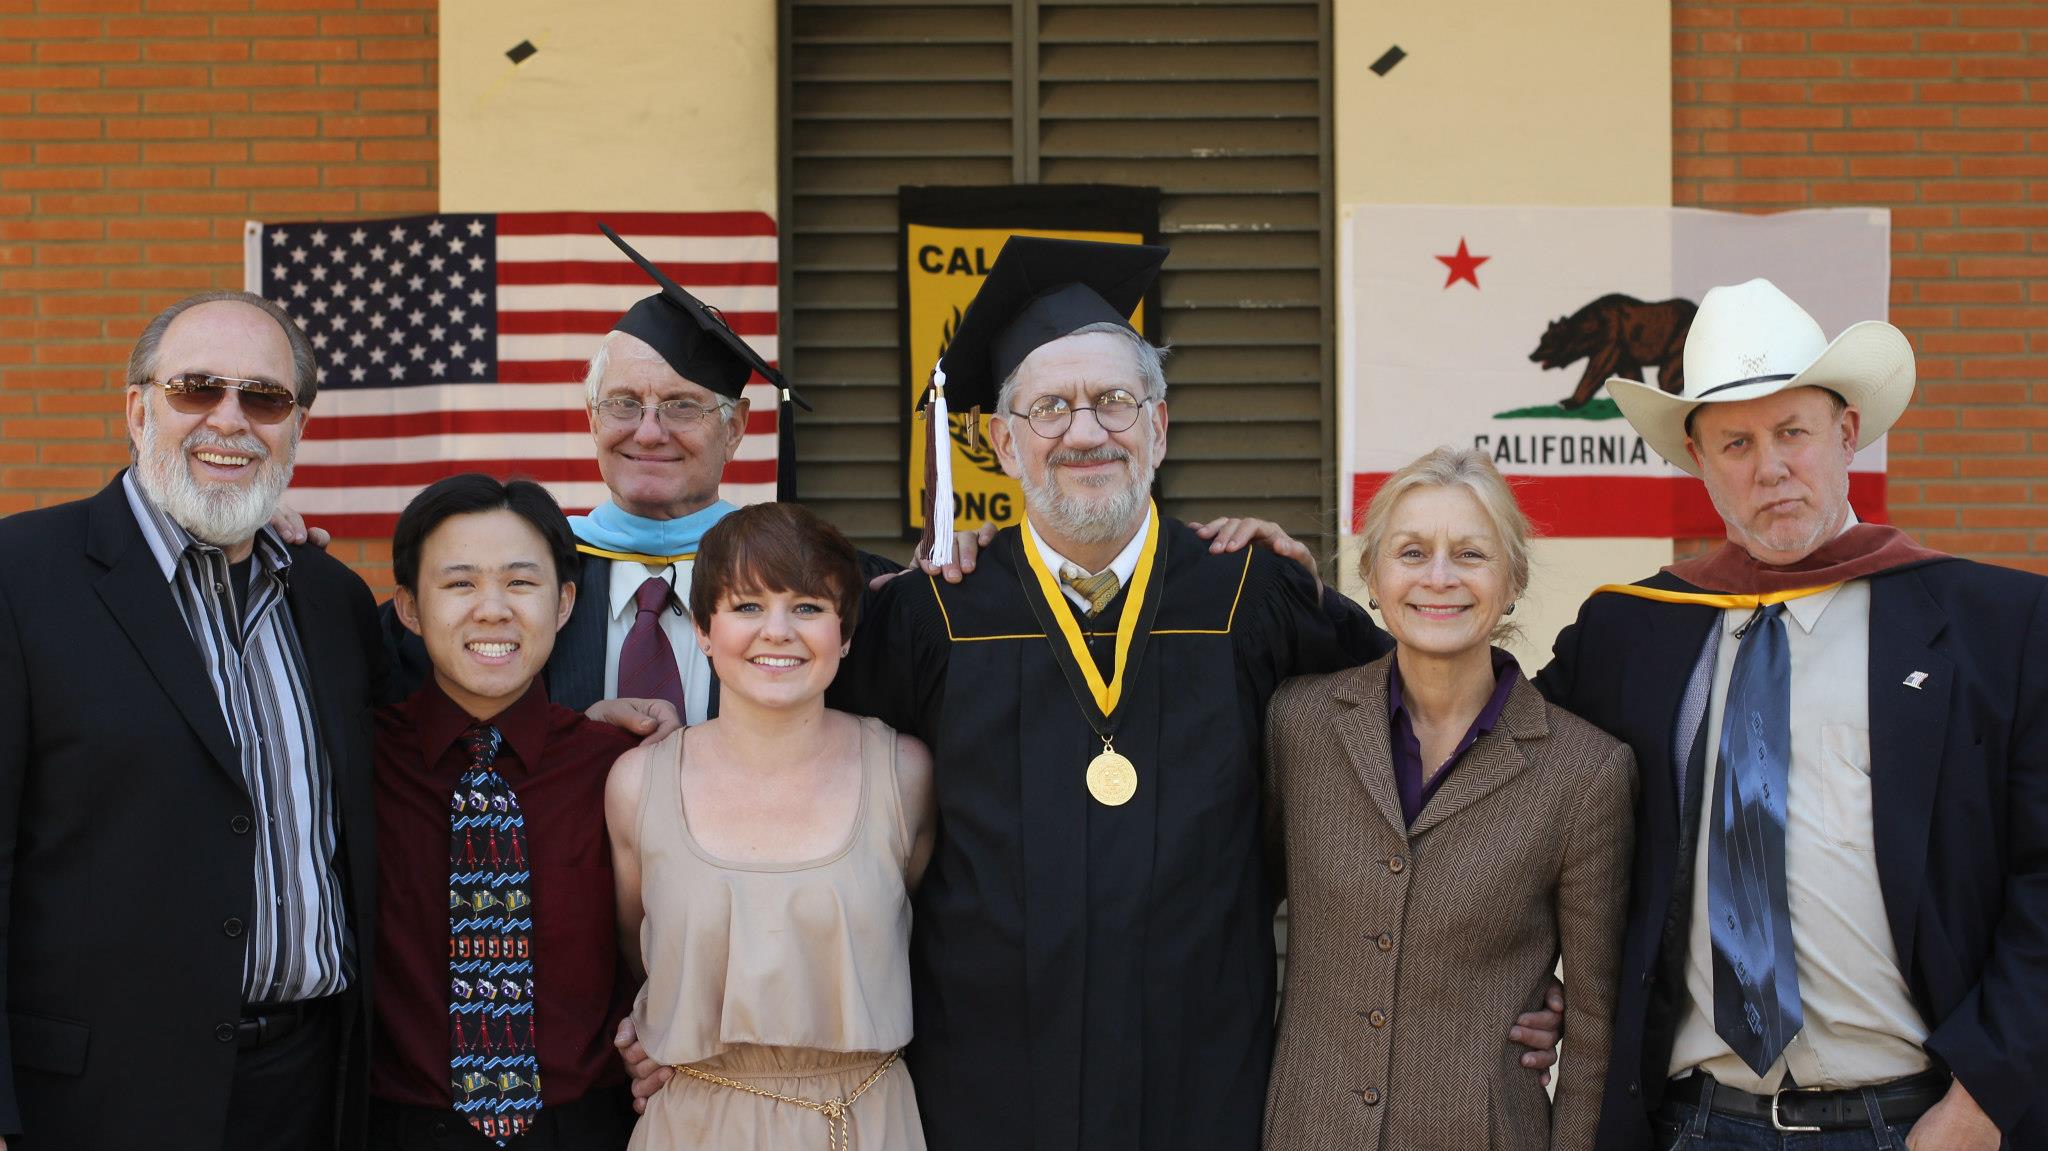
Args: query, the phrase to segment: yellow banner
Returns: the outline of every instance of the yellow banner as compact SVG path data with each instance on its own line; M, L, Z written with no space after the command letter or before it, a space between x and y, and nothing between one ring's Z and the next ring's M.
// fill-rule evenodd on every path
M1064 230L949 227L907 223L904 228L909 376L904 402L909 410L906 490L910 492L908 523L914 532L924 528L924 464L928 438L920 408L932 371L1009 235L1018 235L1141 244L1145 236L1135 231ZM950 415L957 529L973 529L985 522L1006 525L1022 521L1023 507L1019 483L1004 474L986 434L990 413L981 412L977 427L970 429L971 413L957 410ZM1140 332L1145 330L1142 303L1130 321Z

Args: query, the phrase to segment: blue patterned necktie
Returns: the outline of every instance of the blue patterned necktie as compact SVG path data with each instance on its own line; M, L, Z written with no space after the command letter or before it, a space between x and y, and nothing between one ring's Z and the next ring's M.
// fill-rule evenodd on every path
M452 1105L482 1134L502 1146L528 1129L542 1103L533 1022L532 919L529 862L523 815L513 790L493 766L503 739L492 725L477 723L462 735L470 765L458 782L451 801L451 982L450 1013Z
M1715 1030L1759 1076L1765 1074L1803 1024L1786 885L1787 792L1791 750L1789 690L1790 658L1782 604L1763 605L1744 629L1727 690L1714 791L1709 809L1709 908L1713 958Z

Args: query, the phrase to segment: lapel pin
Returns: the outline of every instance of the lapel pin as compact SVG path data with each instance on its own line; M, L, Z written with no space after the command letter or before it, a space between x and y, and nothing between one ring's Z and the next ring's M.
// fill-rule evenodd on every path
M1915 690L1919 690L1928 678L1928 673L1916 670L1912 672L1902 681L1904 685Z

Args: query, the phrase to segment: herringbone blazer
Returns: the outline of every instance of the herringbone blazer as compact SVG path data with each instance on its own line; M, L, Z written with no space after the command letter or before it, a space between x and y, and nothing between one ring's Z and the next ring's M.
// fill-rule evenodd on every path
M1266 732L1269 828L1284 847L1289 903L1289 948L1280 1024L1265 1121L1266 1151L1591 1148L1608 1056L1619 947L1626 909L1635 784L1634 757L1624 745L1550 704L1518 676L1498 723L1458 760L1410 829L1405 824L1393 771L1388 702L1389 656L1364 667L1288 681L1270 702ZM1507 1034L1517 1014L1537 1007L1560 954L1570 988L1555 1108Z

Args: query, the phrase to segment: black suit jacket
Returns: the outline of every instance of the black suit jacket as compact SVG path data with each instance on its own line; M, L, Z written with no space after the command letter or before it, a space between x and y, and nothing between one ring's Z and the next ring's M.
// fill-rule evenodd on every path
M251 918L254 839L235 830L237 817L260 818L244 788L237 751L175 601L117 479L95 497L0 519L0 907L0 980L8 1011L0 1037L0 1131L19 1147L221 1146L236 1052L231 1028L240 1015L246 939L223 930L226 920ZM294 548L287 596L307 663L320 740L332 765L343 879L355 958L344 1117L359 1125L367 1068L367 984L375 945L371 711L382 670L373 600L359 577L318 549Z
M1931 1033L1926 1047L1952 1069L2015 1147L2048 1147L2048 1105L2039 1100L2048 1076L2048 579L1955 559L1873 576L1868 683L1876 862L1890 930L1909 990ZM1686 995L1681 972L1688 935L1700 772L1689 773L1690 796L1680 796L1673 741L1684 687L1720 610L1605 593L1591 597L1556 643L1554 659L1536 681L1546 695L1632 746L1640 771L1634 878L1599 1146L1628 1150L1651 1145L1647 1116L1661 1101L1670 1053ZM1695 591L1667 574L1645 585ZM1915 672L1927 673L1917 689L1904 682Z

